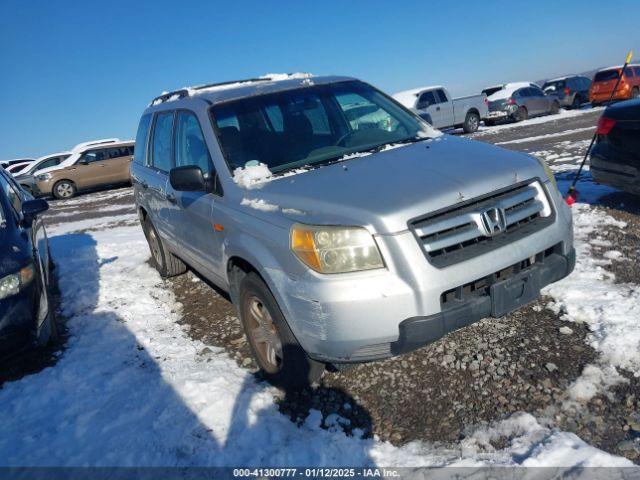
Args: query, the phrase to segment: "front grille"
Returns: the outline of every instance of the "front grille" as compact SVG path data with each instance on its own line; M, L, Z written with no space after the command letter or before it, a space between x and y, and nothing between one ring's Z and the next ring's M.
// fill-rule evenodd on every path
M553 222L553 213L548 199L539 181L520 185L469 201L454 207L411 222L410 227L417 236L428 259L435 267L442 268L469 259L518 240L543 228ZM488 221L494 218L486 212L496 215L499 219Z

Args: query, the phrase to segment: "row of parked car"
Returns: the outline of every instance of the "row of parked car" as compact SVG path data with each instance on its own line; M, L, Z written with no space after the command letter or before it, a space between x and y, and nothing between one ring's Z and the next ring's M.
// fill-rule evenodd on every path
M629 65L622 72L622 67L608 67L595 73L593 81L584 76L572 75L548 80L541 87L533 82L516 82L497 85L485 88L480 95L453 98L443 86L424 87L400 92L394 95L395 99L437 128L463 128L466 133L471 133L477 130L482 120L488 127L502 121L523 121L530 117L557 113L561 107L570 108L578 108L590 101L594 107L608 101L616 83L620 78L620 83L613 100L623 100L637 98L640 94L640 65Z
M36 159L19 159L2 162L7 172L11 174L22 188L35 197L44 196L52 196L57 199L67 199L72 197L79 191L111 185L126 183L130 183L129 165L133 157L134 149L134 141L123 141L113 138L80 143L69 151L52 154Z

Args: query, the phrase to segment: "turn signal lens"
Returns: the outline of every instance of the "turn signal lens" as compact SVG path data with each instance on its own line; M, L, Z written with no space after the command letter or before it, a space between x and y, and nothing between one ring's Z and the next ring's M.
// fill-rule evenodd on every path
M294 224L291 231L291 250L305 265L320 273L343 273L380 268L384 267L381 255L373 237L366 229L359 227L316 226L310 225Z

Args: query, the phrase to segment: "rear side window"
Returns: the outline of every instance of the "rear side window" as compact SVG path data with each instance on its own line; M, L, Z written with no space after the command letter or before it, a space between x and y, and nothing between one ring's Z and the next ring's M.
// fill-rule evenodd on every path
M624 76L627 77L632 77L634 76L633 69L628 67L627 67L624 72Z
M616 69L611 69L613 70L608 70L597 72L594 77L594 81L597 82L602 81L617 80L619 75L619 71Z
M173 112L162 112L157 115L153 132L151 156L152 154L151 164L156 168L164 172L168 172L171 168L172 158L172 140L173 119L174 117Z
M212 175L212 164L210 156L198 119L193 113L185 111L179 111L176 120L175 145L175 162L176 166L199 166L204 174Z
M61 161L64 157L55 157L50 159L49 159L41 163L35 168L34 172L36 172L45 168L47 168L59 165Z
M133 162L143 165L146 164L146 152L147 138L150 125L151 114L147 114L142 116L141 120L140 120L136 136L135 143L138 147L135 152Z
M83 153L79 160L80 161L85 161L89 163L103 161L109 158L108 153L108 149L100 149L88 151Z

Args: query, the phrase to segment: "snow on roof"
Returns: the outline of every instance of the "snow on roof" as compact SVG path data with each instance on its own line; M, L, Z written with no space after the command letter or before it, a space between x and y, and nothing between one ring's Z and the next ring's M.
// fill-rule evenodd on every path
M50 154L45 155L40 157L36 159L36 161L40 161L45 160L49 158L66 155L69 155L73 152L69 151L65 151L61 152Z
M101 144L118 142L121 141L117 138L108 138L106 139L94 140L80 143L75 146L72 148L72 152L75 152L83 149L87 147Z
M610 70L615 69L620 69L624 66L622 65L618 65L616 66L612 66L603 68L598 70L598 72ZM635 64L630 63L630 64L627 65L627 67L640 67L640 64L635 63Z
M420 87L408 90L402 91L392 95L392 99L393 98L403 105L408 108L413 108L415 104L417 97L424 91L436 89L441 89L445 87L438 85L434 85L432 86L428 86Z
M488 97L488 101L493 101L502 99L510 97L516 90L534 85L534 82L511 82L504 84L502 89L494 93Z

